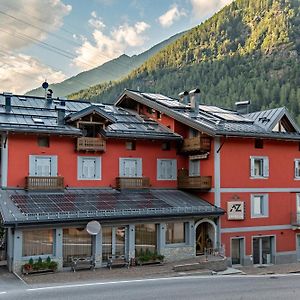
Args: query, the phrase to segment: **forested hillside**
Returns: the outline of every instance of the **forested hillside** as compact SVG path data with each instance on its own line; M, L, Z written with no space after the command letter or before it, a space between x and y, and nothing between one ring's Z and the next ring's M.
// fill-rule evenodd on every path
M152 57L122 81L99 85L72 95L71 98L86 98L94 101L109 102L114 101L124 88L144 90L150 92L158 92L176 97L180 91L200 87L202 102L227 107L233 107L234 102L242 100L251 100L251 111L285 105L300 122L300 68L299 64L300 48L300 0L237 0L205 22L189 31L174 43L165 48Z

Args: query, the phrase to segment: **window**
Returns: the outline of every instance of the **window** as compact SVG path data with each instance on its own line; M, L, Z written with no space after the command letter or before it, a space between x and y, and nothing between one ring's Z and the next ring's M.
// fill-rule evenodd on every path
M158 159L157 162L157 180L176 180L177 178L177 163L176 159Z
M167 223L166 226L166 244L170 244L185 243L185 224L182 222L178 222L180 223Z
M57 176L57 156L52 156L34 155L30 155L29 158L29 175L32 176L43 176L41 177Z
M268 195L264 194L265 195L251 195L251 217L254 218L264 217L268 217Z
M136 142L134 141L130 141L125 143L126 150L136 150Z
M140 158L120 158L119 161L119 176L122 177L142 177L142 159Z
M157 111L156 113L157 115L157 119L161 119L161 112Z
M148 250L152 253L156 251L157 243L157 235L156 224L136 224L135 227L135 246L136 256L143 251L144 253L147 249Z
M189 138L198 137L199 133L198 131L193 128L189 128Z
M23 235L22 256L27 256L48 255L52 255L53 253L53 241L54 231L51 229L48 230L23 230Z
M171 148L171 143L169 142L163 142L162 145L162 150L167 151L169 151Z
M189 162L189 176L200 176L200 161L199 159L193 160L190 159Z
M41 147L49 147L49 137L39 137L37 138L38 146Z
M259 149L263 149L264 143L263 145L263 140L261 139L255 139L255 148Z
M254 178L265 178L269 177L269 162L268 157L250 157L251 169L251 177Z
M99 157L87 157L79 156L78 159L78 180L101 180L101 158Z
M300 159L295 159L294 162L294 175L295 179L300 179Z

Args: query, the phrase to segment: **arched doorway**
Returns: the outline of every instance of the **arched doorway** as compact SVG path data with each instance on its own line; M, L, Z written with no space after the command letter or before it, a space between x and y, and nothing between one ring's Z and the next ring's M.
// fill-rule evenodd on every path
M217 234L216 228L216 224L211 220L207 219L203 219L196 223L195 228L196 226L196 239L195 237L196 245L196 256L205 254L205 249L209 249L216 248Z

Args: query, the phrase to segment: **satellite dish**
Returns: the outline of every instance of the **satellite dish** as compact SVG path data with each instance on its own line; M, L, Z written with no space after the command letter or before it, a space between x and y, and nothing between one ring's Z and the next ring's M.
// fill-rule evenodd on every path
M99 222L97 221L90 221L86 226L86 231L91 235L96 235L100 232L101 228L101 226Z
M43 89L47 89L49 85L46 81L42 84Z

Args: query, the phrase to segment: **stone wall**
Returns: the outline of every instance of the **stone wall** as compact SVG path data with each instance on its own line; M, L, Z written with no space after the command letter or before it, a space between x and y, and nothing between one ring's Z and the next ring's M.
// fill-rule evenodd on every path
M184 259L193 258L195 257L195 247L193 246L179 246L177 247L166 247L160 250L160 254L164 255L165 257L165 261L171 262L172 261L176 261Z

